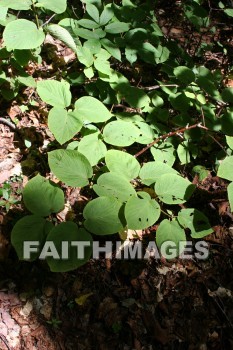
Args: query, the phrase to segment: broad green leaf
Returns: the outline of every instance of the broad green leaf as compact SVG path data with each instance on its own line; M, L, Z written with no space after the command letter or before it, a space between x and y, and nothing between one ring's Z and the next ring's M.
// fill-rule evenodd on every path
M0 7L6 7L15 10L29 10L32 4L32 1L30 0L1 0L0 3Z
M131 64L131 65L135 62L137 61L137 53L138 51L136 49L132 48L128 45L129 46L126 46L125 50L125 54L126 58Z
M128 180L123 176L120 175L116 173L110 173L105 173L100 176L97 181L97 184L93 186L94 191L96 192L98 196L104 196L109 197L107 196L112 196L123 202L127 201L131 196L136 196L136 194L135 190Z
M129 23L121 22L114 22L109 24L105 27L105 31L110 34L117 34L125 32L129 30Z
M223 101L229 103L233 104L233 87L229 87L224 89L223 90L221 94Z
M184 164L188 164L190 161L190 157L189 142L187 141L183 141L185 142L180 143L177 149L177 153L179 158L182 165Z
M228 16L233 17L233 9L229 8L225 9L224 10L224 11Z
M214 231L211 227L208 219L203 213L196 209L192 208L187 208L189 209L182 209L179 213L177 218L181 226L182 226L186 229L187 228L191 230L191 237L198 239L198 238L202 238L212 233Z
M162 141L164 142L160 142L151 147L150 150L152 154L155 161L159 161L171 166L174 164L176 158L175 155L175 151L174 147L171 143Z
M92 238L90 234L84 229L79 229L75 223L67 221L69 222L63 222L52 229L49 233L47 237L46 242L51 242L55 247L59 257L59 259L56 259L51 256L46 259L51 271L54 272L65 272L70 271L76 269L86 263L90 259L92 252ZM64 247L64 241L68 247L68 255L63 258L62 254L65 255L67 250ZM75 245L72 244L75 242ZM85 248L85 244L87 245Z
M22 19L18 19L9 23L8 23L4 30L3 35L4 42L8 49L16 49L21 50L34 49L41 45L45 38L45 34L41 29L37 29L36 24L28 20Z
M67 1L65 0L55 0L57 1L51 0L37 0L40 5L46 9L47 9L57 14L61 14L61 13L65 12L67 5Z
M160 213L160 207L158 203L154 200L152 199L142 199L135 197L131 197L127 202L125 206L125 216L127 224L127 228L135 230L148 228L148 227L152 225L159 219Z
M17 63L18 63L22 66L23 66L27 65L30 59L32 59L32 55L31 50L14 50L14 58L16 59ZM33 79L32 76L31 78Z
M101 59L96 58L98 59L94 60L94 66L96 69L97 70L102 73L106 75L111 75L111 73L110 62L108 61L104 61Z
M183 112L185 112L190 108L191 102L189 98L183 93L179 93L175 94L171 94L169 97L169 99L173 108L176 110Z
M65 150L61 149L59 150L55 150L48 153L48 160L51 171L55 174L57 178L65 183L70 186L77 187L82 187L88 185L88 178L92 178L93 172L91 165L84 155L79 152L75 150Z
M222 178L226 179L230 181L233 181L233 170L232 172L233 166L233 156L228 156L221 162L219 167L218 169L217 176L221 177Z
M99 35L94 31L88 30L89 29L79 28L75 28L75 35L76 35L82 38L87 40L92 39L99 39Z
M31 87L36 88L37 85L35 79L30 75L25 74L27 73L22 73L25 75L21 76L18 76L17 79L20 83L28 87Z
M26 185L23 191L23 200L26 208L34 214L40 216L48 216L52 213L56 213L62 210L64 206L64 195L62 190L53 183L47 180L43 177L38 174L38 175L31 179Z
M192 171L192 175L195 176L195 174L198 174L200 182L201 181L202 181L208 176L209 172L205 167L200 165L197 165L193 167Z
M63 144L73 138L81 129L83 125L82 121L80 120L75 111L68 111L68 113L65 109L57 107L55 107L50 110L48 118L48 124L49 128L55 137L57 141L61 144Z
M100 52L101 48L101 44L99 40L95 39L90 39L86 41L85 42L83 46L84 47L88 48L92 55L93 54L98 54ZM92 61L93 63L93 58Z
M101 45L115 58L120 61L121 61L121 52L119 48L118 48L116 44L115 44L111 41L105 38L103 39L101 39Z
M105 145L101 139L100 138L100 134L96 132L96 133L91 134L83 137L79 143L78 150L81 153L86 157L92 166L96 165L105 155L107 151L107 149Z
M140 165L138 161L133 156L128 153L122 151L114 150L110 150L106 153L105 157L106 165L110 171L125 177L129 180L131 180L138 177L138 176L140 169Z
M77 22L79 25L85 27L83 28L91 29L95 29L99 27L99 24L92 20L88 19L80 19L82 20L78 20Z
M231 212L233 212L233 182L231 182L228 186L227 188L228 198L230 206Z
M138 139L140 135L140 131L133 123L121 121L112 121L106 125L103 131L103 133L104 141L109 144L121 147L125 146L129 146L133 144Z
M159 64L163 63L168 60L170 53L170 52L166 46L158 45L158 47L156 48L154 56L155 56L155 61L158 65Z
M77 47L73 38L69 32L68 30L57 24L51 24L47 26L46 29L52 36L58 39L64 43L65 45L71 49L76 53L77 49Z
M30 215L22 218L15 224L11 233L11 242L17 253L19 260L26 260L33 261L38 258L46 237L46 233L51 229L51 223L47 221L43 218L35 215ZM26 244L24 243L29 241L39 242L38 248L38 252L32 252L28 257L24 256L30 252L26 248Z
M139 176L141 179L142 183L143 183L148 186L149 186L157 181L157 180L161 175L168 174L178 174L177 171L172 168L168 165L162 162L158 161L152 161L154 162L149 162L145 163L141 169Z
M112 197L101 197L93 200L88 203L85 207L83 213L85 220L84 225L87 230L97 235L107 235L116 233L124 228L121 222L119 217L120 210L123 204L116 199Z
M146 93L141 89L134 87L129 86L131 85L125 85L120 91L129 105L132 107L137 108L142 108L148 106L150 103L150 99Z
M55 107L67 107L70 105L71 101L71 96L70 87L69 83L65 82L64 80L60 82L55 80L42 80L37 83L37 91L41 99L45 102Z
M171 259L181 255L184 250L186 242L186 237L185 232L181 227L177 221L176 219L170 221L166 219L160 223L160 224L156 232L156 243L158 246L163 256L168 259Z
M174 174L164 174L157 179L155 186L155 191L161 201L167 204L181 204L187 201L191 196L195 188L196 187L187 180L178 175Z
M179 66L174 69L174 73L177 78L183 83L187 84L187 85L194 81L195 79L195 75L193 71L189 68L185 66Z
M77 52L78 60L87 67L93 66L92 65L94 61L93 55L91 51L88 47L77 47ZM93 40L97 40L95 39L90 39Z
M114 12L112 10L109 6L105 6L103 12L101 13L99 22L101 26L106 25L113 17L114 16Z
M98 9L95 5L88 3L86 3L86 10L89 16L94 19L95 22L99 23L99 13Z
M138 121L140 122L135 122L135 124L139 129L140 133L138 139L137 137L136 142L143 144L148 144L152 142L153 142L154 138L154 132L150 125L143 121L144 122L142 122Z
M226 136L226 141L229 147L233 150L233 137L231 136Z
M104 104L95 98L90 96L85 96L78 99L75 103L75 111L80 118L85 121L86 120L96 123L105 122L110 119L112 115L109 111L104 105Z

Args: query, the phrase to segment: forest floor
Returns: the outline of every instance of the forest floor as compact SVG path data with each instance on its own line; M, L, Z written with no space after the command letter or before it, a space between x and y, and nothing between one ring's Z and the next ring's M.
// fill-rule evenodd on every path
M211 172L199 185L199 193L192 198L196 208L200 208L208 214L214 233L204 239L208 242L210 253L209 258L205 261L193 259L189 260L175 259L171 261L159 260L92 260L77 270L67 273L51 273L46 265L40 261L32 263L19 262L13 249L10 244L10 233L14 223L26 212L20 201L22 189L31 174L39 170L46 174L48 170L42 148L52 140L52 136L46 125L47 112L42 103L24 113L19 107L22 101L26 101L33 92L28 87L16 101L6 104L4 110L12 120L18 119L17 128L21 130L33 146L29 153L18 134L9 127L0 123L0 183L9 197L1 207L0 218L0 350L76 350L134 350L172 349L203 350L233 349L233 217L229 210L226 188L228 184ZM200 39L190 28L177 25L177 16L172 15L169 2L157 12L160 25L167 37L179 40L190 54L194 50ZM51 65L46 67L29 67L34 73L37 68L41 75L61 69L60 42L50 43ZM233 51L232 37L233 29L227 24L219 25L216 33L203 32L207 42L220 37L222 43L228 45L228 53ZM210 69L219 69L224 73L227 65L231 64L230 57L225 57L217 52L208 52L201 62ZM76 190L65 186L66 199L75 206L76 199L84 205L87 199ZM146 72L146 64L134 71L131 78L139 81L142 74L150 79L150 72ZM63 50L62 60L72 53ZM153 228L146 235L154 235ZM60 213L60 221L65 213ZM215 20L220 22L221 18Z

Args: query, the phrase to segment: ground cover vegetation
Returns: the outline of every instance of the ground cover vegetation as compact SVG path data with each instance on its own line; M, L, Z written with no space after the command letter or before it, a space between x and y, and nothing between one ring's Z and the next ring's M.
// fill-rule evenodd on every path
M135 240L155 240L159 249L166 240L175 243L177 258L182 253L186 241L197 241L215 233L215 226L223 224L228 228L232 220L233 200L233 98L232 44L228 24L232 22L233 12L231 1L179 1L164 6L158 2L125 0L113 2L97 0L75 1L55 0L0 0L0 21L2 36L0 52L0 85L4 115L0 119L0 123L10 127L20 149L20 172L2 181L0 192L0 205L5 213L16 210L11 223L10 241L20 260L24 260L24 241L40 241L40 249L27 260L36 263L46 242L53 242L60 255L63 241L87 241L91 244L85 251L84 259L77 257L77 247L70 247L69 260L58 260L49 256L46 260L51 272L66 272L75 270L91 260L93 240ZM180 21L182 28L177 30L175 20ZM218 210L224 215L224 220L215 214ZM222 203L220 209L215 207L216 203Z

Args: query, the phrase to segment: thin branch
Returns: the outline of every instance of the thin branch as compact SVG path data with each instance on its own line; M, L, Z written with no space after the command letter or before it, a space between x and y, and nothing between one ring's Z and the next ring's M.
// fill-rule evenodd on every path
M175 84L162 84L160 85L156 85L147 87L143 87L141 86L140 88L147 91L151 91L162 88L163 87L177 87L178 89L179 85Z
M57 15L55 14L54 14L40 27L43 27L47 25L48 23L49 25L49 23L52 19L53 18Z
M185 127L172 132L170 132L159 137L144 148L133 156L136 158L145 152L154 145L160 141L172 136L178 135L181 133L183 133L188 130L193 129L198 127L203 129L208 130L208 128L207 128L200 123L196 124L190 126L187 126Z

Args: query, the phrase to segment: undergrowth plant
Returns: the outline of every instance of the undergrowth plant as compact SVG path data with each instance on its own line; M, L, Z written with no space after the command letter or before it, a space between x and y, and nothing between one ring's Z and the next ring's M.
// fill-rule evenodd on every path
M3 27L3 45L0 52L2 70L0 83L3 96L9 100L15 97L22 84L36 89L38 96L49 107L48 126L59 146L48 152L48 163L52 173L64 184L71 187L88 188L92 199L85 205L82 223L68 221L54 225L53 214L61 211L65 204L64 193L58 185L38 174L29 181L23 191L23 200L26 207L31 213L18 221L12 230L12 243L20 259L23 259L23 245L25 241L40 241L40 251L33 254L29 260L35 260L40 256L46 242L54 242L57 252L61 253L63 241L92 241L92 235L110 235L127 230L145 230L156 223L158 227L156 233L156 243L160 247L164 241L173 241L177 247L177 256L181 254L179 242L185 242L188 233L194 239L200 239L213 232L208 219L201 210L188 205L198 186L191 182L196 174L202 182L212 170L221 177L233 182L232 170L233 166L233 88L223 86L224 77L220 70L210 70L198 62L199 58L216 45L227 55L227 50L218 43L205 44L201 41L194 54L188 54L184 47L174 40L170 40L159 27L156 16L156 3L123 0L120 5L113 2L105 3L100 0L85 0L75 8L72 1L60 0L0 0L0 23ZM75 72L65 67L59 80L52 76L42 80L33 78L25 69L31 61L41 63L43 43L48 34L62 42L72 50L83 71ZM192 29L200 33L202 27L213 32L217 29L212 25L203 0L181 2L180 9ZM69 271L85 263L91 257L91 246L85 249L85 257L77 259L77 247L71 247L69 260L46 258L51 271ZM131 72L142 69L142 74L149 74L154 84L145 87L143 76L137 83L127 75L122 67ZM227 16L233 17L232 11L219 1L219 8ZM233 211L233 187L231 182L228 187L228 197ZM216 153L216 134L221 135L222 149ZM6 65L11 65L16 73L13 77L7 75ZM75 91L82 84L86 93L78 95ZM151 72L143 73L143 65ZM206 159L212 151L216 155Z

